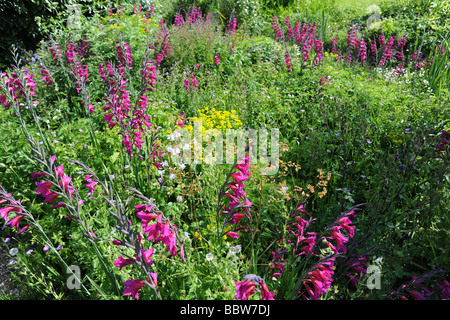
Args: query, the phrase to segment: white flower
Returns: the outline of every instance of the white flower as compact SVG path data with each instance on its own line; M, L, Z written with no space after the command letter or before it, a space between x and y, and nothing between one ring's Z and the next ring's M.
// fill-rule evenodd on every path
M213 254L212 253L208 253L206 256L206 260L208 261L212 261L214 258Z
M375 262L381 264L383 260L383 257L381 257L377 259L373 262Z
M177 130L168 135L168 140L173 141L180 137L181 135L181 133Z
M187 231L186 232L185 230L184 235L187 239L190 239L189 235Z
M283 186L282 189L283 192L286 192L289 188L290 187Z
M237 251L236 247L231 247L229 250L230 255L235 255Z
M177 195L176 201L178 202L182 202L183 200L183 198L180 194L178 197Z
M178 155L176 154L180 153L180 149L178 147L172 148L172 151L168 151L172 153L172 155Z
M180 162L179 165L179 166L182 170L187 166L182 162Z
M165 171L166 170L158 170L158 174L162 179L163 174L164 176Z
M175 179L176 177L176 175L172 173L170 173L169 178L171 180Z
M237 253L241 252L241 246L239 245L237 245L235 246L236 252Z
M204 163L211 164L214 162L213 156L211 151L205 158L204 160L206 162Z
M173 134L175 139L179 138L180 136L181 138L181 133L178 129L174 131Z
M162 162L162 166L165 167L169 166L169 164L167 160L165 160Z
M18 249L16 248L12 248L9 252L9 253L11 256L15 256L18 252Z
M189 150L190 150L190 144L187 143L181 148L186 151Z

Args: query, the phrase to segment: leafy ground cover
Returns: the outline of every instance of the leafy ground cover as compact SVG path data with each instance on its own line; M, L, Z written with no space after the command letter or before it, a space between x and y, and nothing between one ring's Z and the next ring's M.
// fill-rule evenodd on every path
M22 287L20 299L158 299L327 300L448 299L449 156L450 126L447 20L450 3L421 0L361 2L356 6L336 1L199 1L179 1L123 2L119 5L105 1L79 1L40 25L46 36L35 50L11 47L12 66L2 70L0 93L0 213L5 224L0 234L9 251L11 274ZM239 137L223 144L221 139L240 132L251 135L239 150ZM218 161L222 150L232 161Z

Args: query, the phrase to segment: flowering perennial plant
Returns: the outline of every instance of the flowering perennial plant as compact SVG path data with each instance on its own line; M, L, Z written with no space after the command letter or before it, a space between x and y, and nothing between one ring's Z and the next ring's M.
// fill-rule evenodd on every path
M159 242L166 246L166 252L169 252L169 257L174 257L179 253L184 264L185 260L183 243L177 232L177 226L171 223L157 207L152 200L144 197L139 191L129 188L136 193L134 197L146 202L135 206L136 215L141 221L141 231L135 234L131 222L126 216L126 207L129 203L129 200L124 207L115 206L113 199L107 199L111 206L116 208L116 213L110 212L119 224L113 224L124 235L124 239L117 239L113 241L114 245L124 246L130 248L134 253L133 257L125 254L126 258L119 256L114 265L120 269L128 265L135 265L139 266L146 276L145 280L137 280L132 278L124 283L126 288L123 292L124 295L132 295L132 299L138 299L138 292L142 287L147 286L153 289L158 297L161 298L158 288L157 277L157 272L151 272L149 268L155 264L151 258L154 253L154 249L150 248L144 251L142 240L145 238L153 245ZM155 219L156 223L150 223ZM148 235L145 237L140 233Z
M291 264L297 261L304 265L311 261L311 259L318 259L308 269L299 275L297 282L297 291L299 295L305 299L318 300L323 294L327 292L333 282L334 268L337 262L337 257L345 256L347 251L346 244L355 234L355 227L349 217L355 217L355 212L356 208L340 215L333 224L326 228L323 233L320 235L310 229L317 219L307 216L311 215L305 209L303 205L299 205L292 213L290 222L286 226L286 237L277 241L281 245L277 250L272 252L272 258L269 264L268 271L271 277L282 279L286 276L286 263L288 256ZM351 265L355 268L346 275L355 281L357 281L355 274L365 274L365 269L359 260L356 262L352 260ZM331 251L328 255L324 255L325 249L318 246L323 243ZM341 232L345 230L346 236ZM288 272L299 272L290 270Z
M242 282L234 281L236 285L236 293L235 298L239 300L248 300L250 296L254 295L257 292L261 292L261 300L274 300L275 293L270 293L267 286L265 282L261 277L254 274L246 274Z
M274 16L272 23L272 27L275 33L275 40L284 43L291 43L296 45L300 48L301 56L301 66L306 67L312 64L317 65L322 61L323 55L323 43L318 34L315 34L317 25L305 23L300 29L300 24L298 21L293 28L288 16L286 17L282 26L277 26L277 16ZM285 33L283 29L285 27L288 29ZM290 68L288 68L288 72L290 72ZM287 60L285 65L288 65ZM315 51L312 51L313 47Z
M132 105L128 91L124 68L119 65L116 70L110 63L107 63L109 82L109 88L107 96L103 99L108 103L103 109L106 113L103 119L107 122L110 129L114 128L117 124L121 128L120 133L123 137L122 144L131 159L134 147L140 150L143 150L144 138L152 128L152 124L149 122L150 117L145 114L147 106L147 97L143 94L154 87L156 76L156 68L151 64L155 62L146 57L143 63L143 67L140 71L142 76L140 96L138 98L134 106ZM107 81L107 77L102 64L99 70L104 81ZM141 158L143 156L135 152L133 153Z
M11 100L22 106L24 102L27 102L28 97L36 97L35 90L36 84L33 80L33 75L29 73L29 69L23 69L22 72L23 73L11 72L9 76L5 71L1 75L1 87L5 92L4 94L0 94L0 101L7 110L11 107Z
M247 181L249 177L249 155L245 155L240 159L238 159L227 179L232 177L233 181L228 183L227 182L228 190L224 191L224 186L222 187L221 194L229 198L230 200L227 207L223 207L220 213L226 216L224 220L225 222L225 226L231 225L235 225L237 226L242 218L247 217L248 225L236 227L232 230L225 232L225 235L235 238L239 238L238 232L242 230L246 232L251 228L252 223L251 210L252 202L249 201L244 190L244 181ZM240 208L242 208L242 213L236 211ZM236 172L232 172L234 168L238 170Z
M448 299L450 296L450 286L447 280L442 280L442 276L447 272L441 269L434 269L432 271L419 276L413 275L411 276L412 280L402 284L397 290L392 291L389 295L389 299L399 298L402 300L426 300L433 295L437 295L441 299Z

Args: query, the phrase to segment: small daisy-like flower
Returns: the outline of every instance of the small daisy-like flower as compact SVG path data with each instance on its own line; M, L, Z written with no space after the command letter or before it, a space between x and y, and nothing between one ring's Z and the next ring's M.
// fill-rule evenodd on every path
M236 251L236 247L231 247L229 250L230 255L235 255L237 250Z
M182 202L183 200L183 198L180 194L178 197L177 195L176 201L178 202Z
M12 248L9 252L9 253L11 256L15 256L18 252L18 249L16 248Z
M213 254L212 253L208 253L206 256L206 260L208 261L212 261L214 258Z

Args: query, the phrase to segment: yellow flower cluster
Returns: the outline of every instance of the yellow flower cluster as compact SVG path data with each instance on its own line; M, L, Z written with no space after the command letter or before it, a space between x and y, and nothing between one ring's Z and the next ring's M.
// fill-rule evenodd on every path
M339 56L337 54L330 52L326 52L324 53L325 57L329 57L336 58Z
M387 137L395 144L401 144L407 140L407 136L406 135L402 133L403 134L398 134L394 132L391 132L387 134Z
M147 32L146 31L149 27L157 28L160 26L159 25L153 21L153 20L150 16L148 20L147 20L145 16L141 14L137 14L136 16L132 16L131 19L131 23L134 28L136 24L139 29L138 33L142 34ZM114 13L110 16L103 17L103 20L107 22L114 21L120 20L119 24L115 23L110 24L107 28L108 30L115 29L119 29L120 32L124 27L125 27L123 22L121 21L124 16L116 13Z
M194 130L193 123L197 121L202 121L202 131L210 129L217 129L221 130L230 129L237 129L242 127L242 122L237 115L235 110L227 111L220 111L213 108L206 107L203 109L198 110L199 117L190 117L189 119L191 123L186 126L185 128L192 133Z

